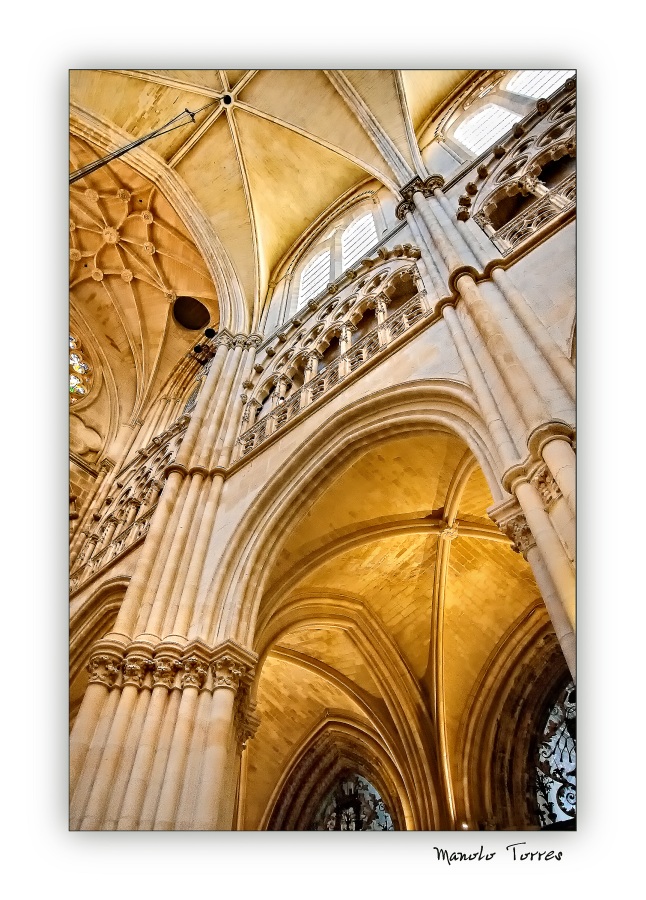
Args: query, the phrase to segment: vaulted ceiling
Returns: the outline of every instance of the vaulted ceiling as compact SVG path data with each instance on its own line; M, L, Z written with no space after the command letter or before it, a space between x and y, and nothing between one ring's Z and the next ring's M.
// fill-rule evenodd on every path
M466 70L355 70L327 73L320 70L101 70L72 71L70 81L72 106L118 132L125 143L150 133L186 109L196 112L194 119L145 145L146 150L184 182L206 216L229 259L247 305L247 321L257 323L273 270L310 224L345 193L371 178L393 189L403 180L392 159L415 171L416 134L470 73Z

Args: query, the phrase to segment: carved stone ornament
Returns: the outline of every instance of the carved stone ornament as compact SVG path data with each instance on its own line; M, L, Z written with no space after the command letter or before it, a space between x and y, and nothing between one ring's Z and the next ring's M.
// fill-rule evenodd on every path
M182 664L178 661L170 657L162 656L154 660L152 672L153 678L153 686L161 685L170 688L174 685L176 672L182 668Z
M233 341L233 346L240 347L244 348L247 342L247 336L243 334L239 333L234 336Z
M242 681L247 680L251 677L253 671L251 667L245 664L233 656L223 655L211 664L214 680L214 688L226 688L237 691Z
M457 210L456 216L459 221L467 221L470 217L470 209L466 206L459 206Z
M441 175L437 174L433 174L426 180L424 184L425 190L425 197L430 193L432 194L435 190L443 188L445 183L444 179Z
M441 537L449 541L451 541L458 537L459 533L458 526L454 522L451 526L447 523L440 533L440 537Z
M183 673L181 679L181 688L194 687L201 690L205 682L208 669L201 659L195 656L190 656L183 661Z
M526 558L527 553L535 544L532 533L523 514L519 514L504 524L504 531L513 542L515 550L520 553Z
M96 683L102 684L110 688L114 685L119 674L120 669L118 657L112 655L102 654L91 657L86 669L90 673L89 684Z
M547 466L543 466L532 478L532 483L538 491L544 506L548 511L552 506L562 495L559 487Z
M250 699L248 689L246 689L240 694L236 708L234 720L234 724L237 742L240 750L244 749L248 740L254 737L260 723L260 717L255 713L256 703Z
M133 656L125 658L122 663L123 681L123 685L132 684L137 687L141 687L146 673L151 665L150 661L143 657Z

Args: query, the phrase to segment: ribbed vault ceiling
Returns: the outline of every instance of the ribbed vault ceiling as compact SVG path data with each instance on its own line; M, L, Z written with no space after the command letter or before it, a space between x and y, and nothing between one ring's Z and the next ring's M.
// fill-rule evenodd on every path
M409 166L414 169L413 134L469 74L466 70L426 71L354 70L343 72L355 101L349 104L325 72L316 70L202 70L98 71L86 70L71 72L71 102L137 139L162 125L186 108L195 111L213 102L190 123L146 144L147 151L157 155L184 180L210 221L232 263L247 303L249 320L258 317L272 271L307 227L344 193L371 177L393 188L396 177L364 125L366 114ZM227 106L221 99L227 95L232 99Z

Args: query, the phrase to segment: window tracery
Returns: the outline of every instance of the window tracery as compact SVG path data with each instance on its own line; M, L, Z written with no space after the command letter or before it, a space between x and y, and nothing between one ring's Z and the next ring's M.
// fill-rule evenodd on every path
M70 383L69 387L70 397L70 403L74 404L89 393L91 385L92 369L88 362L84 359L84 354L79 341L71 333L69 336L69 371Z
M373 785L360 775L356 774L349 776L345 774L326 795L312 821L310 831L395 831L393 821L381 797Z
M538 758L536 768L536 789L541 827L546 827L573 820L576 816L576 692L574 684L569 683L550 712L538 750Z

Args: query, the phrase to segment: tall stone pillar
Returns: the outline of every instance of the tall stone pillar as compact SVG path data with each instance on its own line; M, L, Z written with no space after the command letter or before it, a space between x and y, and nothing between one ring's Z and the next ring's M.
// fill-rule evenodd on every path
M232 825L231 817L239 773L235 771L235 763L240 760L236 730L236 711L240 722L240 706L247 694L247 689L253 679L256 657L232 641L226 641L214 650L211 666L213 677L213 692L206 743L203 755L201 777L192 828L199 830L230 829Z
M531 567L537 585L540 591L556 635L573 678L576 678L576 640L574 631L573 610L567 608L555 585L547 565L525 516L514 498L489 511L490 516L512 541L516 551L522 554Z

